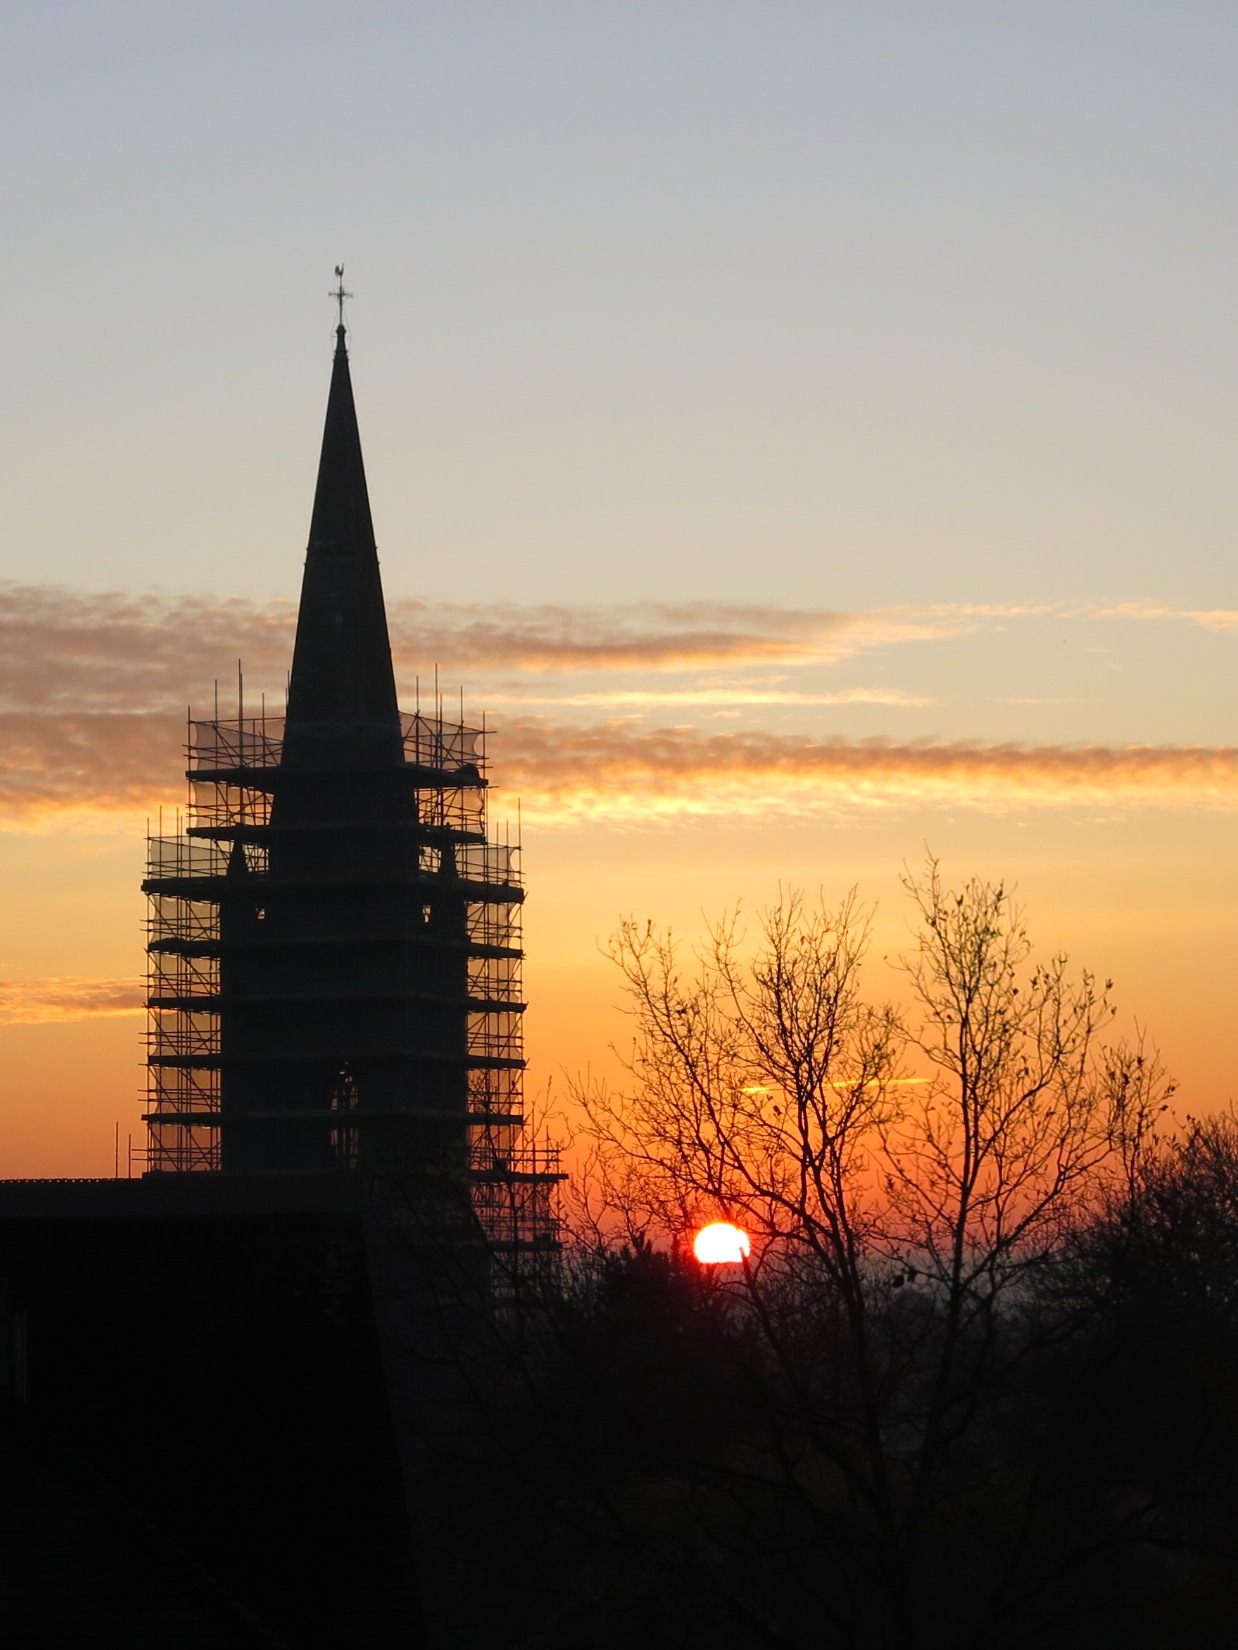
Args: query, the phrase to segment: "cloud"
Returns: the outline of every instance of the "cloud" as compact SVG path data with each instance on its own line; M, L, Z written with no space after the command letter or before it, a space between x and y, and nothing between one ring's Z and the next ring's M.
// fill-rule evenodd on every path
M648 732L614 720L583 728L529 718L507 724L493 747L503 784L520 794L525 818L545 823L568 823L585 818L628 822L711 817L739 821L769 814L804 815L915 805L965 806L1000 812L1030 808L1096 805L1238 809L1238 747L1093 747L829 739L750 732L708 733L685 727Z
M40 715L0 713L0 824L25 825L68 810L143 812L182 796L184 721L175 715L147 712L55 713Z
M1228 632L1238 630L1238 609L1182 609L1149 600L1126 601L1101 610L1095 615L1100 618L1112 618L1146 622L1169 620L1185 621L1214 632Z
M291 604L275 603L265 607L241 601L215 601L202 597L129 596L113 592L81 594L54 587L0 585L0 710L70 713L161 711L173 715L193 697L201 705L210 697L212 681L221 676L231 697L237 658L244 658L257 675L284 683L295 617Z
M497 673L643 675L736 668L834 664L876 648L946 639L1016 618L1179 620L1217 631L1238 630L1238 611L1186 610L1140 601L1093 609L1060 605L939 604L925 607L895 606L869 613L719 603L635 604L603 608L564 605L436 604L405 600L390 603L390 630L401 680L426 679L433 668L484 679ZM0 584L0 711L172 713L192 702L200 715L209 712L216 679L224 706L234 705L237 661L244 664L247 693L255 707L261 692L281 699L292 652L296 608L291 601L256 602L161 594L84 593L51 586ZM860 702L860 690L843 690L850 698L817 697L812 703ZM872 689L870 702L903 703Z
M869 614L709 603L637 604L604 608L499 604L484 608L399 602L392 604L392 636L398 658L439 660L440 664L476 670L517 669L531 673L674 672L739 665L779 665L834 662L878 645L934 638L946 632L945 620L928 621L912 611Z
M904 707L925 707L935 702L931 699L907 694L893 689L853 689L816 693L790 689L764 688L741 685L733 687L707 687L691 689L588 691L554 696L530 693L490 692L486 695L488 704L511 705L536 704L575 707L639 708L676 705L692 707L739 706L766 707L871 704Z
M894 608L883 610L892 615L901 612L918 615L922 622L1046 617L1065 621L1110 620L1142 622L1161 621L1185 621L1209 630L1228 631L1238 629L1238 610L1182 608L1150 599L1137 599L1108 605L1072 603L1009 604L953 603L902 609Z
M1234 807L1235 759L1232 747L1093 747L861 741L683 727L657 730L619 718L583 725L530 714L514 718L493 746L496 778L525 798L526 814L539 819L753 817L754 810L802 813L859 807L942 803L995 809L1099 802L1136 806ZM73 592L51 587L0 585L0 825L22 825L94 811L148 812L182 798L183 706L209 715L214 677L228 677L220 708L232 712L235 660L245 659L247 702L256 707L260 691L280 702L293 639L293 604L211 600L206 597ZM1217 630L1232 628L1229 610L1181 610L1135 602L1103 610L958 604L857 614L716 603L634 605L618 609L397 602L392 606L392 631L405 682L434 659L471 676L478 702L582 711L695 712L701 725L732 707L806 707L866 703L913 707L929 701L892 689L796 685L795 662L830 663L869 648L936 639L1023 616L1187 621ZM556 692L547 676L579 676ZM730 681L698 674L726 666ZM661 685L658 676L672 671L689 677Z
M584 725L531 715L507 721L491 739L492 775L504 795L519 794L526 817L550 824L600 817L625 821L711 817L734 820L754 817L754 811L804 815L872 807L952 805L1006 812L1016 808L1109 805L1227 809L1238 807L1238 747L985 744L972 742L853 740L751 731L718 732L686 727L646 730L620 718ZM15 826L64 817L65 810L147 812L178 799L182 724L174 717L103 715L43 719L0 716L0 820Z
M146 989L139 981L103 979L74 976L61 976L41 980L19 981L0 980L0 1025L61 1023L101 1017L129 1016L142 1013Z
M237 662L242 661L252 704L260 691L281 696L292 654L295 614L292 602L217 601L207 597L73 592L53 586L0 584L0 709L73 711L172 711L193 701L200 715L209 709L215 680L226 705L234 704ZM390 605L390 634L401 678L426 677L436 664L447 671L553 673L659 673L731 666L831 662L880 645L945 634L946 621L896 613L874 615L704 604L634 606L599 609L589 607L439 604L397 600Z

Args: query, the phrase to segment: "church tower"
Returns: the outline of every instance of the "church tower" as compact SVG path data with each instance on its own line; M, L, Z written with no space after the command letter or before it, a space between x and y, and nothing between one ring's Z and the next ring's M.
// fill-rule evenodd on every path
M443 716L443 705L399 711L341 308L285 714L190 720L188 733L189 816L183 834L151 839L148 871L150 984L148 1174L403 1175L441 1168L468 1181L484 1224L506 1226L516 1247L538 1242L549 1164L522 1160L519 849L487 834L485 732Z

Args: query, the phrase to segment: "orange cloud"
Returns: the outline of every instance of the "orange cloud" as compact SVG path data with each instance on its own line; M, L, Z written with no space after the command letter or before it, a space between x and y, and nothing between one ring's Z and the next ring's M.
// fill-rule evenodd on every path
M513 669L532 673L639 672L678 672L727 666L832 662L884 643L935 638L946 628L913 613L864 614L707 603L639 604L599 608L553 606L519 607L510 604L476 607L397 602L392 605L392 633L397 659L435 659L452 667L486 671Z
M390 628L397 664L405 678L439 665L451 670L550 672L663 672L736 665L827 661L887 642L929 638L943 633L943 622L899 613L869 615L712 604L642 605L602 609L502 604L433 604L404 600L390 603ZM55 587L0 585L0 704L76 709L168 708L194 700L201 709L216 679L230 704L238 659L253 690L282 691L291 654L295 609L291 602L216 601L206 597L74 592Z
M238 656L247 660L250 668L282 686L290 656L294 611L290 603L264 607L240 601L219 602L197 597L128 596L116 593L80 594L53 587L0 586L0 709L46 713L156 710L175 715L193 696L202 705L215 678L223 678L230 694Z
M604 608L494 604L434 604L398 599L390 604L392 642L402 679L440 667L484 677L497 672L647 674L752 666L830 664L874 648L957 636L987 622L1055 615L1064 619L1179 620L1217 631L1238 628L1238 614L1227 610L1181 610L1139 601L1102 609L1042 605L1002 606L963 603L859 613L719 603L639 604ZM191 702L204 714L216 679L226 704L233 704L238 659L244 663L248 691L281 696L291 655L295 608L290 600L260 603L195 596L74 592L55 586L0 584L0 709L83 712L173 711Z
M1215 632L1227 632L1238 630L1238 610L1226 609L1179 609L1151 601L1143 600L1121 603L1100 612L1097 617L1140 621L1181 620Z
M528 718L506 724L495 748L503 783L520 794L525 816L543 823L564 823L586 818L632 821L713 816L741 820L761 813L804 814L915 804L964 806L1004 812L1019 808L1105 805L1238 808L1238 747L1090 747L830 739L748 732L709 734L682 727L648 732L617 721L575 728L548 720Z
M94 1018L136 1015L143 1011L145 987L137 981L86 978L77 976L62 976L42 980L22 981L0 980L0 1024L31 1024L60 1023Z
M733 686L656 690L617 689L552 695L523 692L487 692L488 704L519 705L540 704L573 707L640 708L675 705L694 707L734 706L757 707L814 706L868 704L907 707L926 707L934 700L891 689L846 689L833 692L812 692L738 684Z
M56 714L0 713L0 824L25 824L64 810L151 811L158 803L182 798L184 723L176 714L145 712L65 713Z
M943 804L1003 811L1025 807L1099 805L1230 808L1238 806L1238 747L985 745L969 742L854 740L756 732L710 733L684 727L646 731L621 720L577 726L540 716L507 721L491 741L493 773L505 791L519 793L526 817L549 823L601 817L619 820L700 817L742 818L756 809L798 815L868 806ZM184 727L175 716L102 714L38 718L0 715L0 819L15 825L68 809L142 811L180 798L180 748Z
M511 721L492 745L496 779L522 795L528 815L539 820L746 817L758 810L805 814L866 806L941 804L988 808L1089 805L1234 807L1236 791L1234 747L1087 747L828 739L795 734L638 728L623 720L582 725L530 715ZM294 606L152 595L84 594L36 586L0 586L0 825L64 819L66 810L149 812L182 796L183 705L209 712L209 684L244 658L250 704L264 688L280 700L291 650ZM632 606L613 610L396 602L391 624L404 681L433 658L474 675L479 701L581 709L886 703L908 705L924 701L885 689L800 690L782 676L655 685L654 673L835 659L880 645L954 635L988 621L1045 615L1148 621L1160 617L1224 630L1234 615L1133 604L1105 611L956 605L860 615L705 603ZM539 692L530 680L556 672L595 673L595 683L567 683L561 695ZM223 698L230 712L234 695L230 679Z

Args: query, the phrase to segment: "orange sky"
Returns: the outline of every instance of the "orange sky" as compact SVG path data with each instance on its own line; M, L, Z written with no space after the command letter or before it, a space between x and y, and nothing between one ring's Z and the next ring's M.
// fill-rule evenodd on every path
M230 703L241 657L249 706L282 699L332 345L331 268L346 259L352 369L404 703L440 674L491 722L495 817L524 804L531 1085L599 1061L624 1028L598 944L628 911L695 929L702 914L773 899L780 881L878 903L874 974L904 940L897 871L932 846L949 876L996 875L1019 884L1035 936L1116 979L1119 1002L1159 1039L1189 1108L1225 1105L1233 1092L1238 730L1237 466L1238 8L1211 5L853 6L787 3L352 5L347 30L325 4L90 7L49 0L6 9L0 83L11 154L4 223L22 253L0 417L0 1175L106 1173L141 1109L142 840L147 816L181 802L183 711Z
M948 877L975 873L1017 881L1035 941L1115 979L1122 1026L1146 1025L1181 1084L1180 1107L1205 1112L1233 1098L1238 1032L1229 1006L1238 948L1230 916L1235 904L1233 758L1221 755L1206 786L1165 806L1157 801L1165 772L1130 789L1127 778L1097 781L1085 801L1048 783L1039 799L1030 780L999 806L989 779L969 798L956 775L954 794L907 792L905 776L890 797L847 805L847 780L834 774L796 791L794 808L779 802L779 777L756 768L741 799L728 792L713 810L676 811L677 784L659 794L656 775L612 779L617 825L603 818L603 785L585 772L588 807L555 819L545 791L525 827L529 1089L563 1091L565 1074L615 1072L610 1046L626 1036L616 976L598 950L621 916L651 917L689 936L739 899L752 913L777 896L779 881L837 898L854 884L877 911L870 976L874 995L899 992L899 980L884 963L907 944L907 909L897 883L902 864L919 864L926 844L942 858ZM95 807L11 823L0 839L6 917L0 981L0 1172L7 1176L111 1173L116 1125L141 1146L141 1111L142 816ZM492 742L496 780L503 777L501 732ZM174 779L178 754L173 739L164 753ZM525 778L536 781L536 763L525 754Z

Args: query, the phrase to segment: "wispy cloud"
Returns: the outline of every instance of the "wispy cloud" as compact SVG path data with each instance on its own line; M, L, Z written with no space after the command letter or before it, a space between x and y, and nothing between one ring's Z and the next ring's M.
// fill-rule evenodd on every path
M1089 747L829 739L744 732L708 733L684 727L648 732L620 721L580 728L529 718L507 724L501 743L503 781L520 794L526 816L549 824L591 818L621 821L711 817L741 820L772 813L802 815L915 804L974 807L994 811L1093 804L1238 809L1238 747Z
M1238 630L1238 609L1186 609L1146 600L1138 600L1121 603L1099 610L1095 617L1146 622L1172 620L1190 623L1211 631L1226 632Z
M942 632L944 621L907 614L872 615L701 604L609 608L446 604L400 601L390 604L391 639L403 679L439 666L449 671L553 673L646 673L835 660L884 644L930 638ZM290 661L295 613L291 602L216 601L206 597L71 592L57 587L0 585L0 706L101 710L167 709L193 700L202 709L216 679L230 703L238 660L254 690L281 690Z
M679 672L739 665L786 665L835 662L881 645L934 638L945 630L944 618L929 619L909 610L874 614L707 603L619 605L605 608L500 604L482 609L460 605L392 604L392 633L397 653L422 660L435 658L451 667L488 671L513 668L530 673L582 673Z
M1217 631L1238 629L1238 611L1190 610L1138 601L1091 609L1065 605L941 604L923 607L895 606L868 613L718 603L640 604L610 607L496 604L435 604L398 600L391 604L391 633L402 680L440 668L485 679L498 673L640 675L837 663L874 649L947 639L988 624L1019 618L1106 619L1131 622L1179 620ZM0 584L0 710L170 712L191 702L205 712L215 680L231 704L238 659L254 692L281 693L290 661L295 614L291 601L265 603L160 594L84 593L51 586ZM851 697L814 699L821 703L859 702L859 689Z
M491 676L496 673L646 675L735 668L832 664L877 648L946 638L1011 610L962 606L895 608L868 613L715 603L636 604L607 607L497 604L435 604L405 600L390 603L390 635L403 680L434 668ZM0 706L97 710L165 709L191 701L204 710L216 680L226 703L232 700L239 662L255 692L281 690L290 661L296 610L290 600L261 603L164 594L84 593L51 586L0 584Z
M834 685L795 671L799 662L830 665L865 650L957 636L987 625L1074 617L1123 623L1184 622L1219 631L1236 628L1234 613L1129 603L1105 609L957 604L856 614L707 603L595 608L402 604L392 607L392 630L405 684L432 661L468 677L480 704L563 710L563 717L517 716L494 743L495 774L540 819L746 817L757 811L808 812L852 807L945 803L994 809L1098 803L1138 806L1233 807L1236 789L1234 748L926 743L824 739L805 734L709 731L708 722L743 711L750 722L764 709L869 704L911 708L931 701L896 689ZM210 683L244 659L249 692L280 700L293 637L293 605L0 586L0 824L21 825L73 811L146 811L179 798L184 705L210 713ZM651 717L681 712L700 726L650 728ZM631 712L583 726L570 712ZM221 697L231 710L231 681Z
M256 605L240 601L217 602L204 598L139 597L115 593L81 594L54 587L6 585L0 588L0 708L21 711L174 711L194 696L201 705L217 676L234 683L236 659L243 657L256 673L284 682L295 616L291 604Z
M600 690L558 695L493 691L487 694L487 703L502 705L547 705L573 707L647 708L669 706L700 707L731 706L765 707L784 706L819 706L869 704L905 707L923 707L934 703L931 699L907 694L893 689L853 689L818 693L788 689L737 686L655 690Z
M922 622L946 621L951 622L1037 618L1049 618L1067 621L1105 620L1128 621L1179 621L1218 631L1238 629L1238 610L1185 608L1149 599L1137 599L1109 604L1079 603L1001 604L964 603L938 604L904 608L893 607L882 611L891 615L902 613L918 615Z
M94 1018L136 1015L143 1011L145 988L139 981L104 979L75 976L61 976L45 979L20 981L0 980L0 1025L60 1023Z
M868 807L948 805L994 809L1095 805L1238 808L1238 747L1088 746L828 739L753 731L711 732L689 726L648 730L621 718L584 725L531 716L508 720L491 743L501 793L519 794L527 817L549 822L605 817L617 820L704 817L743 819L755 811L804 814ZM174 717L102 715L38 719L0 717L0 821L19 826L73 809L149 811L158 800L176 801L180 726Z
M24 825L68 810L142 812L183 795L181 750L185 726L178 716L148 712L64 712L60 714L0 713L0 825Z

